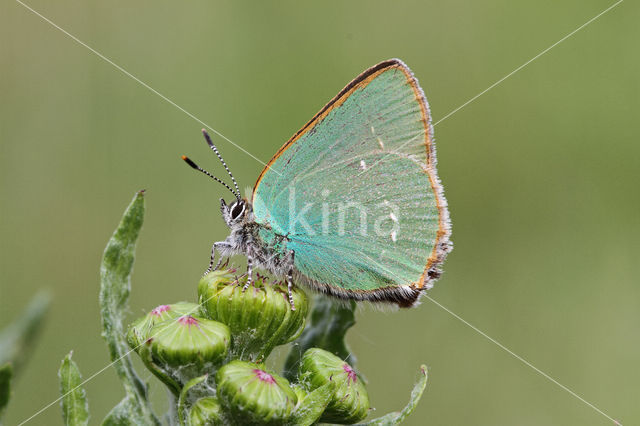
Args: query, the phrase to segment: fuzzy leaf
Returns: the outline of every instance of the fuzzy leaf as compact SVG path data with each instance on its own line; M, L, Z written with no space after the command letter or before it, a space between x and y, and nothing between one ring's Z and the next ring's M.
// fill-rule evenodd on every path
M5 409L8 404L10 398L11 386L10 388L13 371L12 365L9 363L0 366L0 419Z
M187 412L188 406L187 396L189 391L193 387L198 385L206 380L208 376L204 374L203 376L197 377L187 382L180 393L178 401L178 416L180 425L186 425Z
M156 419L150 420L146 412L140 410L140 404L134 395L128 395L110 411L102 422L102 426L137 426L158 425L161 423Z
M36 339L42 326L42 322L49 307L50 297L48 292L42 291L32 298L30 303L24 311L22 315L0 333L0 364L11 362L15 374L23 366L29 355L32 351L30 350Z
M64 421L67 426L87 425L89 417L88 404L85 391L82 387L82 378L79 370L75 362L71 359L72 353L70 353L63 359L58 373L60 381L60 390L62 397L61 403Z
M300 426L309 426L315 424L322 414L331 400L334 390L334 383L328 383L311 392L301 401L299 401L290 424Z
M103 330L102 334L108 346L111 360L125 388L126 396L108 415L105 424L160 424L152 411L150 403L147 399L147 386L137 375L128 356L130 350L126 340L123 320L128 307L128 302L131 286L130 279L133 266L136 243L143 223L144 213L144 191L139 191L125 212L121 222L106 246L100 270L101 285L100 294L100 302Z
M356 357L349 350L344 340L346 333L355 323L355 301L351 301L348 306L333 301L326 297L317 297L314 301L309 323L301 335L295 342L286 360L284 370L284 376L290 380L294 379L297 373L300 360L307 349L314 347L326 350L336 355L355 368Z
M30 303L25 309L20 317L0 332L0 415L1 417L8 403L10 396L10 385L17 372L22 368L32 352L31 348L33 346L42 326L42 322L48 309L50 298L49 293L45 291L41 291L33 297Z
M393 412L364 424L364 425L377 426L398 425L408 417L417 405L423 393L427 383L427 367L423 365L420 368L421 375L418 381L415 385L411 393L410 400L406 407L400 412Z

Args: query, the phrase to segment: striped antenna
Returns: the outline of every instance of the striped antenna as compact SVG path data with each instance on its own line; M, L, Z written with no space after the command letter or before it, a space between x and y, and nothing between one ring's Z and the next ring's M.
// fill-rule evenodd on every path
M224 186L238 199L240 198L233 190L231 187L224 182L207 171L203 169L186 156L183 155L181 158L190 166L195 169L210 177L211 178L220 183Z
M226 163L223 159L217 148L213 143L209 135L205 129L201 129L207 143L214 152L221 162L224 167L231 178L234 186L236 190L235 194L237 199L241 199L241 195L236 181L229 169Z

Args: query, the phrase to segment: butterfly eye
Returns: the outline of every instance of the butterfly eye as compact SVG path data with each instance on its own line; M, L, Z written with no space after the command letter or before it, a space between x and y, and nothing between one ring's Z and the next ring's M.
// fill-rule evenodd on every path
M233 207L231 209L231 218L234 220L238 218L242 213L244 210L244 204L242 203L234 203Z

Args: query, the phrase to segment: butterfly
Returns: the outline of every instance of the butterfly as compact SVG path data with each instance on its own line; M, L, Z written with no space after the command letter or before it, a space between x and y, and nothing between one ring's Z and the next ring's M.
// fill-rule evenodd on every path
M291 293L294 282L339 299L394 303L402 307L414 306L423 291L430 288L441 273L440 267L452 246L450 239L451 229L447 205L436 169L436 156L429 107L423 92L410 69L399 59L390 59L369 68L352 81L276 152L258 177L249 200L241 196L237 183L220 153L205 130L203 136L230 176L233 187L198 166L186 156L182 157L189 165L225 186L235 197L230 203L220 200L221 215L231 231L226 240L213 243L209 266L204 275L219 267L223 259L235 254L246 255L248 277L244 291L252 284L254 267L286 279L291 307L295 309ZM214 267L216 252L221 256Z

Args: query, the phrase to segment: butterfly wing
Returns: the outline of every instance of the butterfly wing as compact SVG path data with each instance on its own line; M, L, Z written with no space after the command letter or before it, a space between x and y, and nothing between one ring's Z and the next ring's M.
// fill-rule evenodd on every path
M397 59L381 62L358 76L277 152L256 182L253 193L253 210L257 222L288 238L287 248L295 251L295 266L302 280L323 291L339 297L396 302L402 305L410 305L415 302L421 289L438 276L438 267L450 249L448 212L435 167L436 162L428 106L423 93L408 67Z

